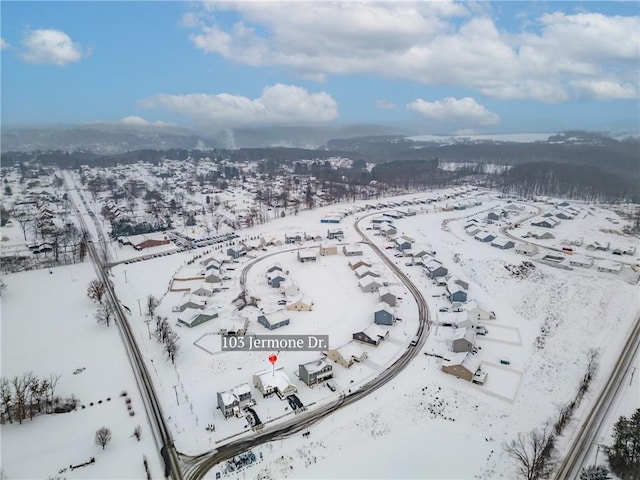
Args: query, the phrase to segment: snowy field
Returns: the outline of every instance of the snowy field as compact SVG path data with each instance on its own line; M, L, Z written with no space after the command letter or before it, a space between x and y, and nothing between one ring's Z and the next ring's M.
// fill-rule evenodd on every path
M242 471L243 478L359 478L514 479L515 465L501 450L501 443L544 423L556 414L557 406L571 399L583 374L589 348L600 349L600 370L591 391L596 391L616 359L621 344L638 310L638 286L631 275L608 274L589 269L566 270L537 263L527 275L514 277L504 266L520 264L526 257L476 241L463 230L465 221L507 204L491 193L467 194L465 198L482 200L482 205L462 210L440 211L449 201L438 202L422 214L393 221L400 234L414 238L417 244L430 244L450 273L469 283L468 295L497 316L485 322L488 334L477 338L477 356L488 375L485 385L475 385L441 372L441 359L421 353L390 383L312 427L309 436L298 435L253 449L264 460ZM168 291L172 276L190 261L195 265L212 253L224 254L226 249L210 247L112 268L113 278L120 301L131 309L130 322L146 358L178 451L194 455L251 434L244 418L223 419L216 407L216 393L250 381L253 374L269 367L268 352L219 352L218 323L237 314L231 302L238 294L240 271L252 258L241 259L212 300L220 317L191 329L175 325L178 314L172 310L186 300L185 293ZM127 389L136 405L141 402L115 327L99 327L91 317L95 309L84 292L93 274L88 266L58 269L50 276L43 271L7 276L9 288L3 297L3 375L31 370L48 375L49 370L65 373L60 394L75 394L84 403L101 395L120 402L119 391ZM372 322L378 294L362 293L343 253L318 258L317 263L300 263L286 245L249 254L259 260L248 272L247 287L265 313L277 307L281 295L266 284L266 268L278 261L315 305L311 312L289 312L291 323L271 334L328 334L333 349ZM402 285L393 285L401 299L395 313L403 321L389 328L390 338L377 347L363 346L369 359L348 369L333 363L336 393L323 386L310 389L295 376L299 364L320 358L320 352L280 352L277 367L284 367L304 404L311 409L375 376L405 350L417 327L415 302ZM114 409L114 439L103 453L92 443L95 424L76 434L80 458L96 456L96 470L104 457L129 442L122 462L111 467L129 470L98 473L99 478L139 478L143 450L160 470L146 423L141 444L124 434L135 427L125 413L124 424L117 423ZM3 468L8 478L52 475L75 459L63 460L40 470L24 460L25 444L50 429L28 431L21 427L3 425ZM239 231L242 237L261 235L284 239L285 232L302 231L325 236L327 226L319 219L338 208L334 205ZM384 248L389 242L364 230L422 291L432 315L452 304L421 270ZM155 327L146 314L145 301L150 294L162 300L156 314L167 317L180 338L180 351L173 365L150 334ZM267 427L295 415L276 397L265 399L252 387L256 411ZM587 236L600 229L587 220L625 222L614 213L598 208L598 215L561 223L566 236ZM52 326L46 306L27 301L37 292L49 291L46 297L64 299L64 321L76 322L61 329ZM47 351L46 359L32 337L35 330L50 350L51 339L58 335L58 347L71 330L75 331L69 350L80 349L74 356ZM422 352L442 352L448 350L452 328L441 326L433 329ZM370 224L364 213L355 213L341 220L345 244L359 240L352 223L359 217L362 229ZM249 333L270 333L255 321L259 310L251 306L240 312L249 319ZM532 203L508 220L513 223L553 206ZM365 253L391 284L399 281L370 251ZM55 417L27 422L35 426L59 419ZM65 375L81 365L88 369L79 375ZM111 339L106 354L100 354L104 339ZM224 470L222 464L211 471L207 479ZM507 223L485 225L495 231ZM498 362L505 356L511 361L507 367ZM434 196L438 191L406 198ZM86 410L66 415L79 418ZM104 391L93 387L99 378ZM215 433L205 429L210 424L216 425ZM318 242L304 242L304 246L317 246ZM465 462L458 461L463 450Z

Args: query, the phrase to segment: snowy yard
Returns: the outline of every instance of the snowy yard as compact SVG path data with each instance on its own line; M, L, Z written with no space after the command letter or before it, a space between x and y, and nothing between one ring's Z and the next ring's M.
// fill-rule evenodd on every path
M476 385L441 372L441 360L421 353L392 382L313 426L308 437L296 436L254 448L264 459L241 474L251 478L426 478L481 478L514 478L514 463L502 452L500 444L556 415L557 405L571 398L584 372L586 352L592 347L600 350L600 369L593 388L598 388L614 361L629 325L638 312L638 287L620 276L593 271L568 271L537 263L526 275L515 276L505 266L519 265L526 257L479 242L463 232L463 222L506 204L483 192L482 205L459 211L444 211L431 207L428 212L394 221L399 233L434 248L437 257L456 277L469 283L468 295L497 316L484 323L489 333L476 339L477 356L488 375L485 385ZM142 443L128 437L136 423L121 409L119 392L126 389L137 406L141 401L115 327L101 327L91 317L95 308L84 293L93 273L87 265L55 269L53 276L40 271L8 276L3 305L3 374L61 372L60 395L76 395L83 404L111 396L112 401L61 417L37 418L23 426L4 425L3 465L7 477L55 475L63 466L95 455L96 478L139 478L143 453L153 461L152 471L161 471L146 421ZM190 261L196 262L224 249L205 248L112 268L113 278L120 301L131 309L129 319L151 373L178 451L195 455L252 433L245 418L224 419L216 406L216 393L252 381L252 374L271 367L267 352L220 352L219 322L237 314L231 302L240 292L239 277L249 258L240 259L211 301L218 307L219 317L191 329L176 326L178 314L171 311L188 297L183 293L168 291L172 276ZM362 292L344 254L319 257L316 263L300 263L288 244L253 253L254 258L270 255L252 266L246 281L249 290L265 313L277 307L283 294L267 285L266 268L278 261L314 305L311 312L289 312L290 324L271 332L255 321L260 310L250 306L238 313L248 318L250 334L328 334L331 348L338 347L372 322L379 295ZM321 352L279 352L277 367L284 367L301 401L311 409L371 379L405 350L417 327L417 308L411 296L372 251L364 251L401 297L394 314L401 319L378 347L362 345L369 358L347 369L332 361L336 393L322 385L311 389L295 376L300 364L321 358ZM336 205L240 231L243 237L262 235L283 239L285 231L326 232L319 220ZM453 305L421 270L383 247L389 243L381 236L369 237L408 275L425 297L432 317L440 309ZM180 350L174 366L153 337L155 322L147 323L145 300L151 294L162 300L156 314L167 317L180 338ZM24 461L25 442L36 451L48 451L50 435L36 435L57 430L71 420L73 426L60 441L74 444L73 457L64 447L46 456L39 470ZM255 411L268 426L294 416L286 401L264 397L252 386ZM451 328L434 327L423 351L442 352L449 348ZM97 423L109 423L115 436L103 453L92 442ZM346 243L358 242L351 215L342 220ZM586 236L589 216L563 233L567 236ZM110 470L99 470L107 455L122 455L125 461L109 462ZM31 302L35 292L46 292L47 302ZM210 479L223 469L219 465L208 474ZM78 367L88 368L80 375L70 375ZM520 216L531 215L534 209L528 206ZM305 242L305 246L316 247L319 242ZM366 227L371 219L364 218L360 225ZM465 462L456 461L464 450ZM499 364L506 356L511 364ZM92 420L93 410L101 414Z

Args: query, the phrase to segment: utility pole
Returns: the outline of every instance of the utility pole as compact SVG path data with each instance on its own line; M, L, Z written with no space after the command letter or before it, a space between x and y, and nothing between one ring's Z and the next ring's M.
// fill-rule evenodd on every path
M173 386L175 393L177 405L179 405L179 399L177 391L177 385L175 385Z
M137 300L139 308L139 314L142 316L141 308L140 299L138 298Z
M128 283L127 276L127 271L125 270L124 269L125 283Z
M149 325L151 321L151 319L147 320L146 319L145 324L146 324L148 329L149 339L151 339L150 329Z

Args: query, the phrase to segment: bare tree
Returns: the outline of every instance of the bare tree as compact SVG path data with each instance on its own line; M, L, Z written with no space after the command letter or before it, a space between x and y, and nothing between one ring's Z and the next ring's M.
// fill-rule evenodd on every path
M2 377L0 380L0 400L2 403L3 410L3 414L6 414L8 418L10 423L14 423L11 414L11 404L12 398L11 383L7 377Z
M95 436L95 443L100 446L104 449L105 447L110 441L112 437L112 433L110 429L106 427L102 427L96 431Z
M26 387L23 377L15 376L12 381L13 388L14 392L14 403L13 401L14 409L18 422L21 424L26 417Z
M178 342L179 336L174 332L170 330L166 338L165 343L165 350L168 356L171 360L172 364L175 363L175 356L179 350L180 347Z
M107 303L102 303L98 305L98 309L94 316L99 324L105 324L109 328L111 320L115 317L112 310Z
M27 227L32 223L33 219L33 218L25 212L17 213L14 217L19 224L22 230L25 242L27 239L26 235Z
M0 297L4 291L5 291L7 287L6 283L5 283L3 278L0 278Z
M53 404L56 389L61 377L60 375L56 375L52 373L47 381L48 393L48 397L47 404Z
M147 307L148 313L151 318L154 314L157 307L159 306L160 302L156 297L152 295L148 295L147 300Z
M104 296L106 292L106 287L102 281L96 280L92 280L89 284L87 290L87 294L89 298L101 304L103 300Z
M528 480L539 480L547 477L553 472L554 462L552 456L553 445L555 440L552 428L547 424L541 429L535 429L525 434L519 433L515 439L508 443L503 444L504 450L513 458L517 461L519 473Z
M133 436L140 442L142 430L140 425L137 425L134 430L133 432Z

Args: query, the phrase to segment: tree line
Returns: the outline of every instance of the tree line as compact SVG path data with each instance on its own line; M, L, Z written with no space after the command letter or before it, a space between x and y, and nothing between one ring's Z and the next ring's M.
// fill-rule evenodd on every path
M32 420L35 415L54 413L60 413L72 410L77 402L74 398L64 401L55 395L56 388L61 377L52 373L47 377L39 377L30 372L10 378L0 376L0 424L8 421L12 423L17 422L21 424L27 418Z

